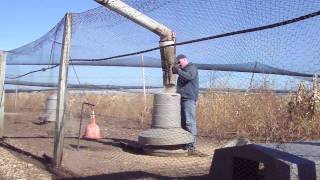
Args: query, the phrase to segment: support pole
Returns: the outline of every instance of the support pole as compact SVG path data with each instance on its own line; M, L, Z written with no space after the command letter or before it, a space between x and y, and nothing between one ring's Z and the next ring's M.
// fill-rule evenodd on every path
M142 53L141 59L142 71L142 75L143 87L144 101L144 109L146 109L147 100L146 99L146 85L145 78L144 63L144 57Z
M141 58L142 74L143 90L143 100L144 104L143 108L144 107L141 113L141 117L140 121L141 127L143 127L144 119L145 113L146 115L147 104L146 89L145 84L146 86L145 79L144 64L144 57L142 53Z
M6 53L2 51L0 51L0 97L1 95L0 100L0 138L2 138L4 134L4 110L5 92L4 83L5 79L5 75L6 57Z
M56 115L55 130L54 151L53 166L56 167L60 167L61 165L63 155L64 135L64 123L66 104L67 90L67 86L68 68L70 56L71 39L72 19L72 15L68 13L65 16L64 30L62 46L61 53L60 65L59 74L59 83L57 101L57 108Z
M117 13L142 26L160 36L160 47L161 47L165 47L160 50L161 56L163 75L163 85L165 86L165 90L170 92L175 91L176 77L172 72L172 66L174 65L175 55L175 46L166 47L163 46L173 45L175 42L175 34L168 28L164 24L159 23L147 16L133 8L129 6L120 0L94 0L104 6Z

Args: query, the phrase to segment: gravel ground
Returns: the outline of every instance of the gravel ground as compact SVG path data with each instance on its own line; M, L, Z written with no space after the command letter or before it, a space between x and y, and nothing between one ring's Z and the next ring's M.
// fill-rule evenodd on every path
M103 138L98 141L94 141L80 140L80 150L75 149L78 140L77 136L79 131L79 118L73 117L69 118L65 125L64 151L61 169L51 169L49 165L53 155L54 139L54 123L43 124L39 124L38 115L22 113L21 114L6 116L4 137L3 147L8 147L9 152L0 149L1 153L6 153L6 155L0 154L0 158L10 156L10 158L2 158L2 163L0 160L0 179L72 179L76 178L85 179L147 179L162 179L197 178L195 179L205 178L208 173L211 166L214 149L221 147L223 143L208 137L198 137L198 150L208 155L205 157L159 157L133 152L121 146L120 142L137 144L139 133L144 130L140 128L138 123L127 119L109 118L100 118L99 124L101 133ZM45 154L49 159L43 159ZM81 134L84 134L84 127ZM12 162L6 159L13 159Z
M52 179L52 177L51 173L36 166L34 164L28 163L19 158L16 157L11 153L7 150L1 147L0 148L0 179L7 180L5 179L16 180L32 180L36 179L41 180L47 180Z

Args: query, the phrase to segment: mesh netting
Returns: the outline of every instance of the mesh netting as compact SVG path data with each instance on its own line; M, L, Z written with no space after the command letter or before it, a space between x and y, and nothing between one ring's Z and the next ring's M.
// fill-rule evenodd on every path
M317 83L310 84L313 73L319 73L320 1L316 0L267 1L259 0L252 1L238 0L223 1L215 0L127 0L126 3L168 27L176 33L177 41L177 54L184 53L199 69L200 96L197 105L197 154L184 157L165 157L147 156L137 144L140 133L150 128L155 113L153 93L162 91L162 74L158 36L104 7L100 7L80 13L73 13L71 48L68 83L68 88L84 88L91 91L70 90L67 95L64 116L64 148L63 167L72 172L70 179L81 177L96 179L122 179L133 178L170 179L175 178L200 179L207 178L215 149L224 147L225 141L221 140L243 135L254 142L319 139L320 118L320 98L318 94ZM46 162L51 160L54 145L55 125L44 120L50 111L55 115L56 109L50 108L48 104L55 102L53 90L57 88L64 26L64 17L46 34L30 43L7 52L6 88L12 92L6 91L5 97L6 127L4 133L6 142ZM243 159L234 159L234 169L239 171L234 177L260 177L261 164ZM82 138L86 134L85 128L93 119L99 125L102 139L94 141L88 141ZM298 93L288 92L298 90L297 85L303 80L309 80L307 86L313 86L312 92L301 83ZM95 119L91 116L93 107L83 106L88 102L94 104ZM142 93L143 84L147 90ZM99 89L112 89L103 92ZM76 150L79 144L81 149ZM33 92L20 92L24 90Z
M281 2L275 0L266 2L258 0L250 2L235 0L226 2L214 1L182 1L178 0L172 1L144 1L126 1L126 3L168 27L176 33L177 39L177 53L185 53L193 63L197 63L199 68L208 70L273 74L309 77L314 73L318 72L319 42L319 31L320 21L319 17L320 1L301 1L297 0ZM80 83L102 85L141 85L141 68L118 68L105 66L122 66L137 67L141 66L154 67L160 68L160 54L158 49L132 56L126 56L117 59L113 57L159 47L159 37L151 32L141 27L127 19L103 7L99 7L80 13L73 13L73 19L71 49L71 61L75 66L70 71L69 83L73 84ZM33 71L42 70L32 75L27 75L18 80L24 81L57 83L58 68L50 66L59 64L64 23L63 18L57 25L39 39L24 46L8 51L7 63L9 66L7 72L7 79L16 79L20 76ZM144 75L147 80L147 85L154 86L162 86L162 79L161 70L152 68L146 70ZM240 82L249 75L232 73L233 81ZM270 28L249 32L245 31L246 30L278 23L278 25ZM200 78L202 82L209 82L208 72L200 72ZM290 77L280 77L278 83L292 82ZM201 41L191 42L200 38L214 37ZM233 33L243 30L246 32L241 34ZM239 88L245 88L249 84L245 84ZM77 67L82 64L88 67ZM46 67L51 69L45 71Z

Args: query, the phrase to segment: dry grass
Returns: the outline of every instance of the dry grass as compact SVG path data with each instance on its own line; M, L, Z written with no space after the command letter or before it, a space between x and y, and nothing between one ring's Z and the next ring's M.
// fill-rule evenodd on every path
M278 138L279 131L281 128L279 122L286 120L286 110L287 98L285 97L275 95L270 92L263 92L256 94L232 93L224 93L226 94L212 92L208 92L200 98L198 111L197 115L199 120L198 123L200 131L204 134L209 136L214 135L223 138L227 138L233 136L249 136L256 139L273 139Z
M256 93L243 93L217 92L209 91L200 95L197 112L197 124L200 135L221 138L228 138L236 136L246 136L252 139L269 141L278 140L291 140L312 139L320 137L320 120L318 111L315 111L315 103L312 93L305 92L305 96L301 98L294 94L282 95L278 95L266 90ZM136 93L112 94L99 94L89 93L82 95L75 93L68 94L68 114L79 118L82 104L88 100L95 105L96 114L101 117L124 119L130 119L130 121L140 123L141 127L146 128L150 127L153 98L152 94L147 96L147 108L145 109L144 105L143 94ZM5 107L7 112L30 112L30 111L39 113L45 109L46 98L50 94L37 92L35 93L18 93L16 107L14 102L16 98L15 94L6 94L6 101ZM85 114L89 114L89 109L87 109Z
M121 119L127 119L148 125L150 124L151 114L151 109L153 101L152 95L147 95L147 99L146 104L148 108L145 108L143 94L139 93L120 93L122 94L114 93L107 93L103 94L91 93L87 93L83 94L79 93L70 93L68 95L67 110L68 116L78 117L80 118L82 103L89 102L95 105L94 109L97 117L116 118ZM46 98L53 92L34 92L30 93L17 93L19 94L12 93L6 94L5 99L5 112L28 112L41 113L45 111L46 105ZM84 109L84 114L89 116L91 109L86 105Z
M81 108L81 104L88 101L91 103L95 104L95 111L98 116L125 119L135 120L139 120L144 108L143 94L133 94L131 93L119 95L120 94L110 94L112 95L104 94L90 94L83 95L79 94L73 94L69 95L68 107L70 112L80 115ZM152 98L147 96L147 106L152 107Z
M45 109L46 105L46 100L49 94L49 93L30 92L32 93L20 93L14 94L16 93L10 93L5 95L5 111L8 112L40 112Z

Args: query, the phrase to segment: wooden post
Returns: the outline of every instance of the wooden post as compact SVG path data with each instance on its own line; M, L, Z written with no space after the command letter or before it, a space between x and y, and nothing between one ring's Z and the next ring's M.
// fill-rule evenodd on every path
M67 88L68 67L69 63L70 55L71 37L72 21L72 15L68 13L67 13L65 17L64 30L62 46L59 73L59 83L57 101L57 109L56 114L55 131L54 150L54 154L53 163L54 167L58 167L61 166L62 159L63 155L64 135L64 122L66 106Z
M6 57L6 53L2 51L0 51L0 97L1 95L0 102L0 138L2 138L4 134L4 110L5 92L4 84L5 78L5 73Z

